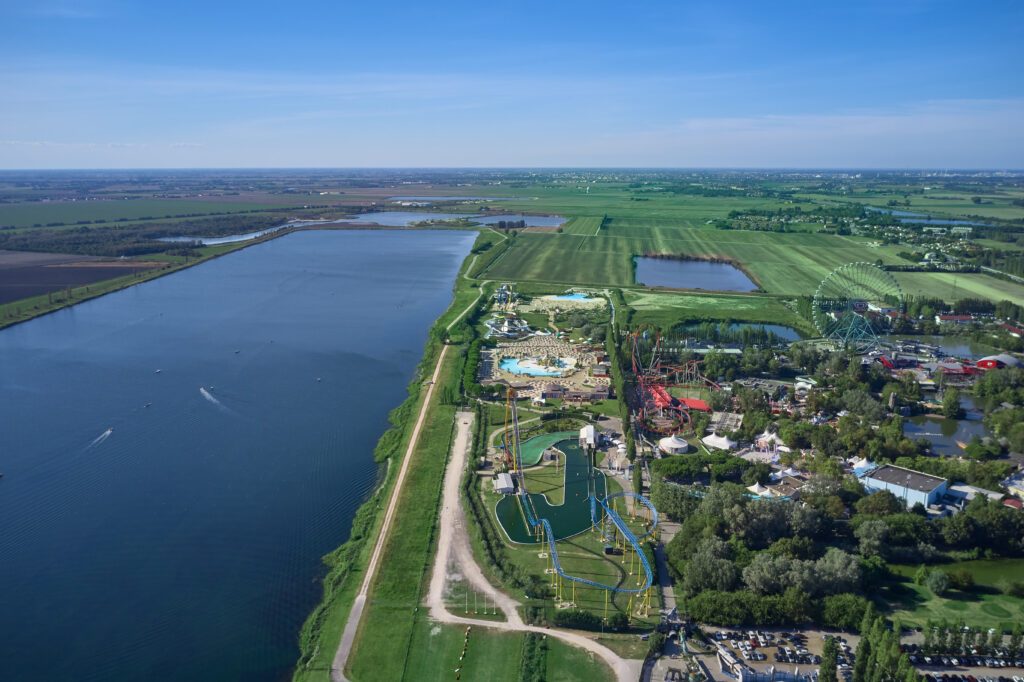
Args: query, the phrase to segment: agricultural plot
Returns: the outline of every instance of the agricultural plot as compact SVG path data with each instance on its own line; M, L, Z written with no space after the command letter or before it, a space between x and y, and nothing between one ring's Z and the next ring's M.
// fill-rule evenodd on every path
M985 274L967 273L940 273L911 272L907 273L893 273L906 294L911 295L940 298L946 301L958 300L968 298L980 298L994 301L1011 300L1019 305L1024 304L1024 285L996 278Z
M575 217L566 222L563 228L564 232L571 234L577 234L587 236L594 236L598 235L603 221L603 217Z
M221 214L251 211L255 209L287 208L296 206L300 200L277 199L273 204L261 204L252 202L173 199L149 199L117 200L104 200L55 202L32 202L0 205L0 226L11 226L21 228L57 223L72 226L79 221L106 222L159 219L190 214Z
M843 197L843 199L881 208L885 208L888 200L897 199L902 203L895 209L939 217L967 218L980 216L1008 220L1024 218L1024 207L1013 205L1012 200L1022 198L1020 193L1003 192L986 194L984 190L979 190L978 195L941 190L920 195L909 195L910 206L901 205L905 199L904 195L884 194L859 194L855 196ZM834 201L835 197L818 194L807 194L807 198L823 202ZM976 205L972 200L972 196L979 196L983 201Z
M837 266L854 261L898 263L899 259L891 247L878 246L869 241L824 234L802 233L776 233L677 227L670 227L647 220L613 220L597 237L574 234L550 235L520 235L507 251L486 273L486 278L619 286L634 285L632 256L650 253L676 254L700 258L720 258L740 264L762 289L770 293L789 295L811 295L824 278Z
M817 336L809 322L800 317L780 300L772 297L755 295L688 294L665 292L650 292L639 290L623 291L627 303L634 311L632 318L634 325L650 324L664 328L672 326L686 320L715 320L777 324L792 327L810 336Z
M564 234L521 234L481 277L498 280L518 280L581 284L628 286L633 283L632 261L630 253L605 250L583 250L583 246L593 237Z

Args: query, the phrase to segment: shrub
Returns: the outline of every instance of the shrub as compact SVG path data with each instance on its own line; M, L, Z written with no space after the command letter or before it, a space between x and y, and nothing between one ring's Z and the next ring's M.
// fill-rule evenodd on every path
M936 595L940 595L946 592L950 586L950 578L945 572L936 570L931 572L925 580L925 586Z
M602 624L602 619L597 615L583 609L568 609L555 612L554 619L555 626L589 630L597 630L601 628Z
M959 569L948 572L948 576L950 586L958 590L967 591L973 588L974 584L974 576L968 571L964 569Z

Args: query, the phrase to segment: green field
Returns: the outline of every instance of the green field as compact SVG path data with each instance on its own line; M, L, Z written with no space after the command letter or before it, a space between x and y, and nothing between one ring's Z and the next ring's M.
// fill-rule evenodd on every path
M740 264L761 288L770 293L790 295L811 294L835 267L853 261L899 263L895 248L875 245L867 240L812 233L777 233L666 226L645 220L615 220L597 236L574 234L521 234L483 275L488 278L598 285L629 286L635 284L632 257L649 253L683 255L700 258L721 258Z
M420 680L455 680L455 669L461 668L461 680L487 680L491 682L521 682L521 668L524 635L520 633L503 633L475 626L470 631L467 639L465 627L434 624L425 620L417 624L411 649L410 660L415 661L415 667L406 669L404 678ZM610 682L613 678L611 671L605 664L590 653L566 644L550 636L547 640L548 651L545 657L547 682ZM459 660L464 644L466 652L464 660Z
M912 272L910 273L893 273L906 294L941 298L946 301L958 300L966 298L984 298L994 301L1009 300L1019 304L1024 304L1024 285L996 278L985 274L965 273L934 273Z
M687 320L713 320L742 321L790 326L809 336L817 336L810 323L799 316L778 298L749 294L712 294L657 292L638 290L628 290L623 292L627 303L634 311L632 320L634 324L649 324L666 328Z
M72 226L79 221L104 222L158 219L189 214L223 214L275 208L287 209L305 203L300 199L282 200L278 198L274 204L263 204L250 201L222 201L175 199L149 199L80 201L68 202L31 202L0 205L0 226L30 227L37 224L61 223Z
M996 194L979 190L976 194L943 190L937 190L920 195L915 193L908 197L910 202L909 206L900 205L895 209L939 217L962 218L977 216L1009 220L1024 218L1024 207L1012 205L1012 200L1023 198L1020 193L1003 192ZM882 194L860 195L843 198L860 203L881 208L887 208L886 202L895 198L902 203L905 199L904 195ZM808 194L808 197L820 200L830 200L827 195ZM976 204L971 200L973 196L981 196L982 204Z
M966 561L937 567L943 570L965 569L975 577L975 588L969 592L951 591L944 596L935 596L924 586L915 585L912 579L917 566L893 566L898 577L883 589L880 596L893 609L889 616L900 619L907 626L924 626L928 620L956 622L962 618L967 626L986 628L1000 628L1007 631L1024 621L1024 599L1002 594L996 587L1001 579L1017 579L1024 574L1024 559L987 560Z

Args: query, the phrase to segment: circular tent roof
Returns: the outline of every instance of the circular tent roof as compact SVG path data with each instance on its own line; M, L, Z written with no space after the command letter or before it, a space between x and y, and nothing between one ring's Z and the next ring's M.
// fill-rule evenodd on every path
M665 437L659 440L658 445L661 450L668 453L675 453L686 452L689 448L689 443L684 439L674 434L673 435Z

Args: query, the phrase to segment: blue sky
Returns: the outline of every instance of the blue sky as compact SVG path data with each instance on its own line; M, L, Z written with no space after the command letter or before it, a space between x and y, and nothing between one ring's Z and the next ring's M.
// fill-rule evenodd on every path
M0 0L0 168L465 166L573 166L1022 168L1024 160L1024 3L911 0L840 2L692 2L687 0L628 2L357 2L130 2L123 0Z

